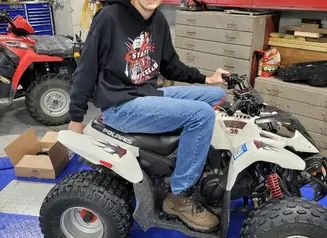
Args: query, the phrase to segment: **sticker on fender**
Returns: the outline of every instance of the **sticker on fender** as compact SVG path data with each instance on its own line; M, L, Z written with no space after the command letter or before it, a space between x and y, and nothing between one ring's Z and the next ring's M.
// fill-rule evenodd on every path
M238 148L234 151L233 156L234 161L236 160L242 155L248 151L246 144L244 144Z

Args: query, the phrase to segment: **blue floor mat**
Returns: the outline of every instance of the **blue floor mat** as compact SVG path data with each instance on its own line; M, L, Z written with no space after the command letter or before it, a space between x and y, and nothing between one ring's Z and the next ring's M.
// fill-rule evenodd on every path
M12 214L0 213L0 238L14 238L18 237L35 238L43 238L41 231L39 227L39 222L38 217ZM134 224L130 237L133 238L186 238L189 236L186 236L180 232L155 228L150 229L148 232L143 232L140 227L136 224ZM236 217L232 216L233 221L230 228L229 238L237 238L239 233L240 228L243 219L236 221Z
M14 169L7 169L5 170L0 170L0 191L6 187L15 177L15 174Z
M5 157L4 158L0 158L0 170L12 169L13 167L13 165L9 159L10 158Z
M19 215L0 213L0 237L3 238L16 238L20 237L33 238L41 238L42 236L39 226L39 224L38 217Z

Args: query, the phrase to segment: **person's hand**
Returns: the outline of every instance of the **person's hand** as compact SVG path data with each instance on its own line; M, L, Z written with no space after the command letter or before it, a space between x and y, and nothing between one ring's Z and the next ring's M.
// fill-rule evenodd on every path
M81 122L75 122L71 121L69 124L69 130L73 131L80 134L83 134L83 130L85 127L85 125Z
M215 85L222 84L224 81L222 77L223 74L230 74L229 72L222 69L217 69L213 76L209 77L206 78L205 83L209 85Z

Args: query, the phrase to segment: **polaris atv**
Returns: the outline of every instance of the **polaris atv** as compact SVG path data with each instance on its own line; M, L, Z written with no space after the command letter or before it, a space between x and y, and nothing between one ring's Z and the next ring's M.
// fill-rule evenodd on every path
M220 223L216 230L206 233L189 228L179 219L165 214L162 209L163 200L170 188L169 179L174 169L181 131L155 135L143 134L124 134L104 124L101 115L85 126L84 134L78 134L71 131L61 131L58 136L58 140L69 149L78 154L95 167L93 170L73 173L65 178L52 189L46 197L40 211L40 224L42 232L46 238L59 238L66 237L73 238L128 237L134 219L145 232L152 227L166 228L180 231L192 237L225 238L229 227L231 207L231 200L243 199L246 211L251 211L242 228L240 237L275 238L297 237L320 238L327 236L327 209L316 202L325 197L327 192L326 177L327 161L320 154L315 142L296 118L290 114L265 104L260 94L248 85L246 77L235 75L231 75L225 79L229 89L233 89L234 103L222 103L216 110L216 123L210 151L201 177L188 193L219 218ZM314 191L314 200L302 199L301 187L311 185ZM136 207L132 206L134 197L136 201Z
M0 11L0 22L8 22L8 34L0 34L0 106L6 106L12 103L14 99L20 98L25 96L26 108L32 117L38 122L44 125L49 126L61 125L69 122L69 117L68 110L70 99L69 95L72 82L72 75L76 68L82 45L80 37L77 38L75 43L72 37L40 35L40 36L33 35L35 32L29 23L23 17L19 16L12 20L9 14L4 11Z

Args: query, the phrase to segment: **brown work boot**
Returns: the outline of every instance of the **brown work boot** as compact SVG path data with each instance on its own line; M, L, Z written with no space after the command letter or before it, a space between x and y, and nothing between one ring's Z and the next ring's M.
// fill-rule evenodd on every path
M196 202L193 197L187 197L183 195L179 195L177 196L169 193L165 199L163 203L163 211L168 214L177 216L189 226L197 230L208 231L214 230L218 226L219 222L218 218Z

